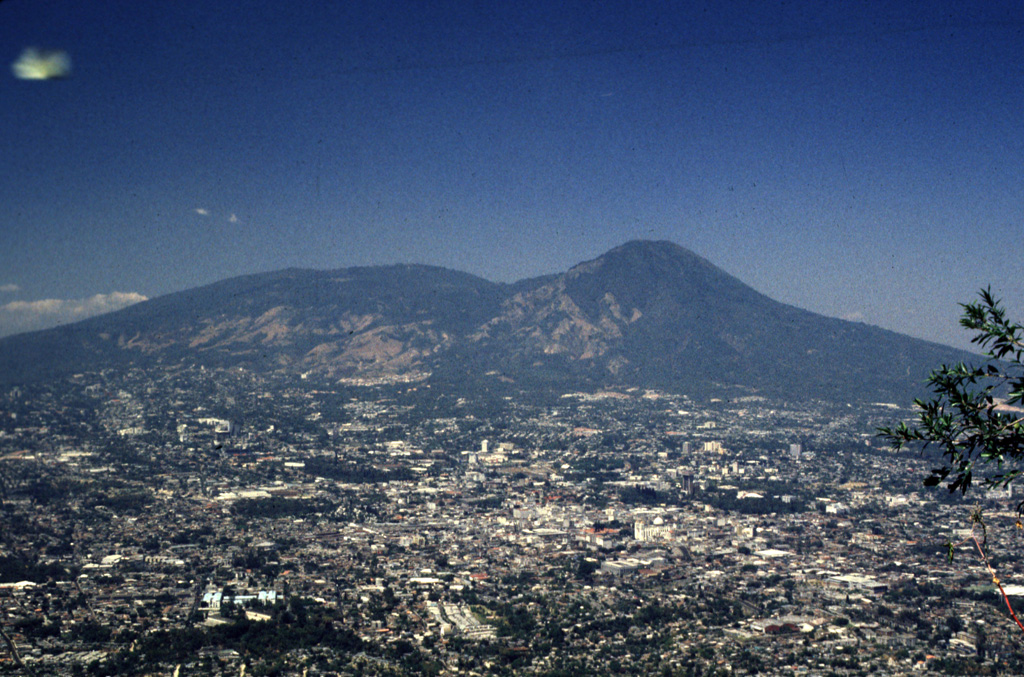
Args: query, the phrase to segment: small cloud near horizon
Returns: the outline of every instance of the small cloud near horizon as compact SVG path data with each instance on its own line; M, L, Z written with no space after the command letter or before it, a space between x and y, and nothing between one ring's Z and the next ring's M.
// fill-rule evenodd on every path
M20 287L16 284L12 284L4 284L0 285L0 292L5 293L12 293L20 291Z
M149 299L145 296L135 292L113 292L109 294L98 294L82 299L45 299L34 301L13 301L0 306L0 336L50 328L102 314L115 311Z
M859 311L855 311L841 315L840 319L853 322L864 322L865 318L863 313Z
M198 215L205 217L211 216L210 210L200 207L196 207L193 211ZM230 223L239 223L240 220L236 213L232 212L226 220Z

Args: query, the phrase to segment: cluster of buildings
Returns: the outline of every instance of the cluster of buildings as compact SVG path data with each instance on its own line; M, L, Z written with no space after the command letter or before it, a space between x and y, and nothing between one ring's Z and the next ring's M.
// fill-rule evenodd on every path
M783 404L754 397L699 402L682 396L643 390L559 394L524 401L504 395L461 400L430 392L429 382L351 384L275 381L240 371L195 370L86 374L54 386L23 387L0 395L0 486L5 534L0 546L0 626L7 640L0 669L55 674L240 674L422 674L792 674L1014 674L1024 671L1023 635L1013 624L974 543L973 504L920 488L929 459L888 451L873 431L900 413L888 405ZM975 494L983 509L985 554L1005 585L1024 581L1014 502L1004 494Z

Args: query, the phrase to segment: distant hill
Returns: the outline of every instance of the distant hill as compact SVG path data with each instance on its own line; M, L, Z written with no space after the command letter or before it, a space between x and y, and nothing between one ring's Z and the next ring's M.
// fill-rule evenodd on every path
M792 399L822 398L839 401L880 400L905 402L923 392L923 379L936 365L969 358L966 353L870 326L817 315L767 298L689 250L668 242L633 241L560 274L504 285L453 270L417 265L350 268L332 271L290 270L240 277L150 300L116 312L58 328L0 339L0 378L9 383L54 377L76 371L181 364L236 366L267 372L312 373L333 378L428 378L451 388L471 388L495 379L524 388L571 389L614 385L659 388L695 395L761 394Z

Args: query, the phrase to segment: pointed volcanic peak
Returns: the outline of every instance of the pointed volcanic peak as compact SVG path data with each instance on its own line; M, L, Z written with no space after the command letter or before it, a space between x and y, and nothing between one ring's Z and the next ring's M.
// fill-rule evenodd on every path
M683 308L703 309L715 303L727 307L737 304L762 303L768 299L740 281L691 251L669 241L632 241L618 247L595 259L575 266L564 276L566 293L582 308L589 312L597 312L601 306L614 300L620 307L638 311L643 315L668 313L675 314Z
M792 323L811 314L772 300L691 251L667 241L634 241L621 246L594 260L576 266L564 276L564 292L587 315L605 319L610 315L617 319L628 318L626 335L635 343L645 338L660 343L660 350L686 349L692 352L747 352L763 340L768 342L780 323Z
M484 339L503 337L515 343L510 348L563 356L570 361L587 360L603 357L610 359L612 373L626 362L641 363L649 358L639 354L628 354L644 348L642 339L659 344L648 348L662 351L675 344L708 347L712 329L749 321L750 308L780 306L687 249L666 241L633 241L616 248L595 259L577 265L564 274L540 280L535 286L525 288L506 302L503 314L490 322L479 336Z
M505 303L502 315L488 323L476 338L504 356L503 370L527 379L532 372L592 381L720 395L753 393L796 398L902 399L921 394L920 386L930 369L942 362L965 358L967 354L865 325L822 316L771 300L691 251L669 242L632 241L515 296Z

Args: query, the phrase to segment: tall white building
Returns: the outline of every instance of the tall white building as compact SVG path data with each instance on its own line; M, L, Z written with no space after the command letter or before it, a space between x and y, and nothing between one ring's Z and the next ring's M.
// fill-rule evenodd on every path
M720 454L724 453L724 449L720 441L707 441L703 443L703 452L716 453Z

